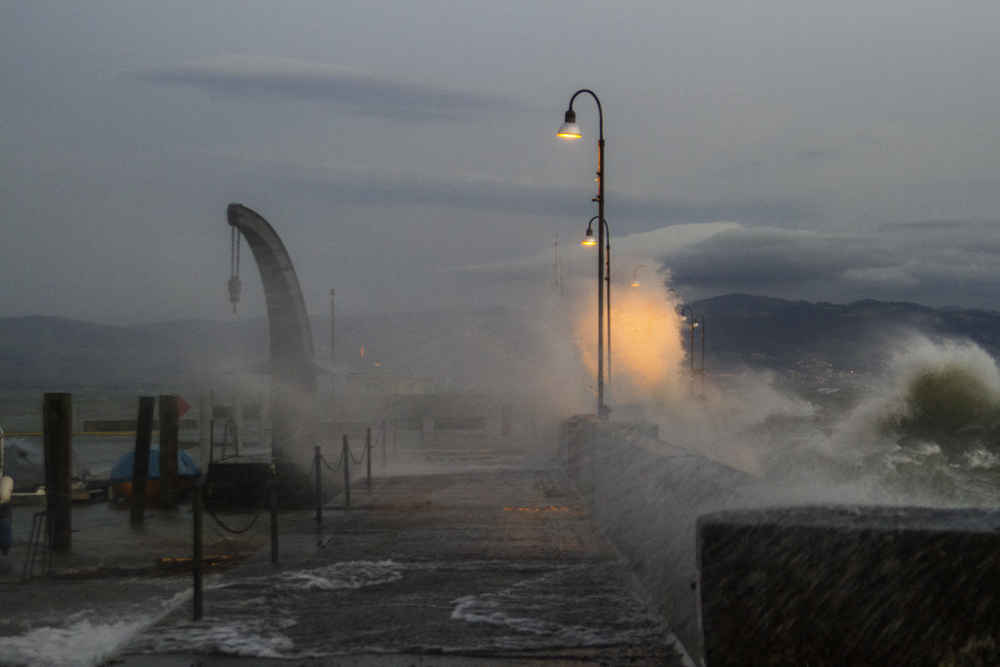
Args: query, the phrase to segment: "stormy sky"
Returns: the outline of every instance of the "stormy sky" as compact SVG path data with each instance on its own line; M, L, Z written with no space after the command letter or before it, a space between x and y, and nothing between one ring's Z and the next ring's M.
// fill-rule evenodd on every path
M359 313L515 304L552 278L555 239L569 274L584 279L594 273L594 256L578 244L595 209L598 106L582 95L574 105L585 138L569 143L554 136L573 91L590 87L601 99L607 148L607 206L616 281L629 280L639 265L657 266L686 301L731 291L834 303L871 298L1000 310L1000 39L1000 3L975 1L606 3L590 2L115 2L64 3L35 0L0 4L0 316L55 315L112 324L229 316L230 236L224 213L230 201L252 207L272 223L290 251L311 313L325 312L330 288L336 288L339 309ZM261 316L262 298L253 260L243 247L244 316Z

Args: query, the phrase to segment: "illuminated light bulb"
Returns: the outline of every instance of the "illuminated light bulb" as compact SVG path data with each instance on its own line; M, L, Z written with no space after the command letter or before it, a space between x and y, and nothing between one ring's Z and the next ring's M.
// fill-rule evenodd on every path
M565 115L565 121L560 127L556 135L563 138L576 139L581 138L582 134L580 129L576 122L576 116L574 110L568 110Z

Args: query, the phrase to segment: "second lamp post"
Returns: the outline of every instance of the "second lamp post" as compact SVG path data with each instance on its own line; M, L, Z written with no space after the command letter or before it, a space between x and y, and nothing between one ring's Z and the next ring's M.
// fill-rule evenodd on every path
M598 356L597 360L598 414L599 419L607 419L611 411L604 403L604 307L605 303L604 284L606 279L605 250L602 240L607 232L607 228L604 213L604 153L605 141L603 135L603 114L600 101L596 94L588 89L580 89L570 99L569 107L565 114L565 121L558 131L558 136L573 139L581 138L582 134L576 122L576 115L573 109L573 103L578 95L586 93L593 97L597 104L599 115L598 164L597 176L598 188L598 196L592 200L598 203L598 301ZM608 344L610 353L610 331L608 331Z

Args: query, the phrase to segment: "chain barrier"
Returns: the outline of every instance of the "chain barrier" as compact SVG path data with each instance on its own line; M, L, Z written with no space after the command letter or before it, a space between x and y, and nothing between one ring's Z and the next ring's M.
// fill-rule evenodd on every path
M342 452L337 464L336 467L331 467L329 463L328 463L325 458L321 453L320 459L324 464L331 472L335 472L339 471L344 459Z
M204 498L204 507L219 526L228 532L234 534L242 534L248 532L255 524L259 517L263 514L268 500L271 494L274 482L273 477L268 483L262 496L260 507L257 508L256 513L251 521L246 527L241 530L234 529L228 526L217 517L210 504L207 497Z
M362 453L360 459L354 459L353 454L349 445L346 448L347 452L351 459L356 465L360 465L364 460L364 453Z

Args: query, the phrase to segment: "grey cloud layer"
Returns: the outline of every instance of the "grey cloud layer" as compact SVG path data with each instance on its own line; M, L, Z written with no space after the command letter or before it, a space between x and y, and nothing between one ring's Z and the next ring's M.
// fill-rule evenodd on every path
M189 85L205 92L240 97L271 97L283 99L338 104L357 114L398 117L451 118L489 110L502 110L520 107L509 99L487 93L450 89L435 84L415 82L387 76L367 70L287 58L254 56L239 54L225 54L209 58L181 62L152 69L141 73L140 78L153 83Z
M841 296L838 301L867 297L921 302L960 303L983 306L992 302L994 287L1000 279L1000 221L954 222L887 226L865 236L769 228L732 228L680 249L664 251L659 257L671 270L675 284L716 292L737 291L777 294L798 294L803 298L831 300L834 288Z

